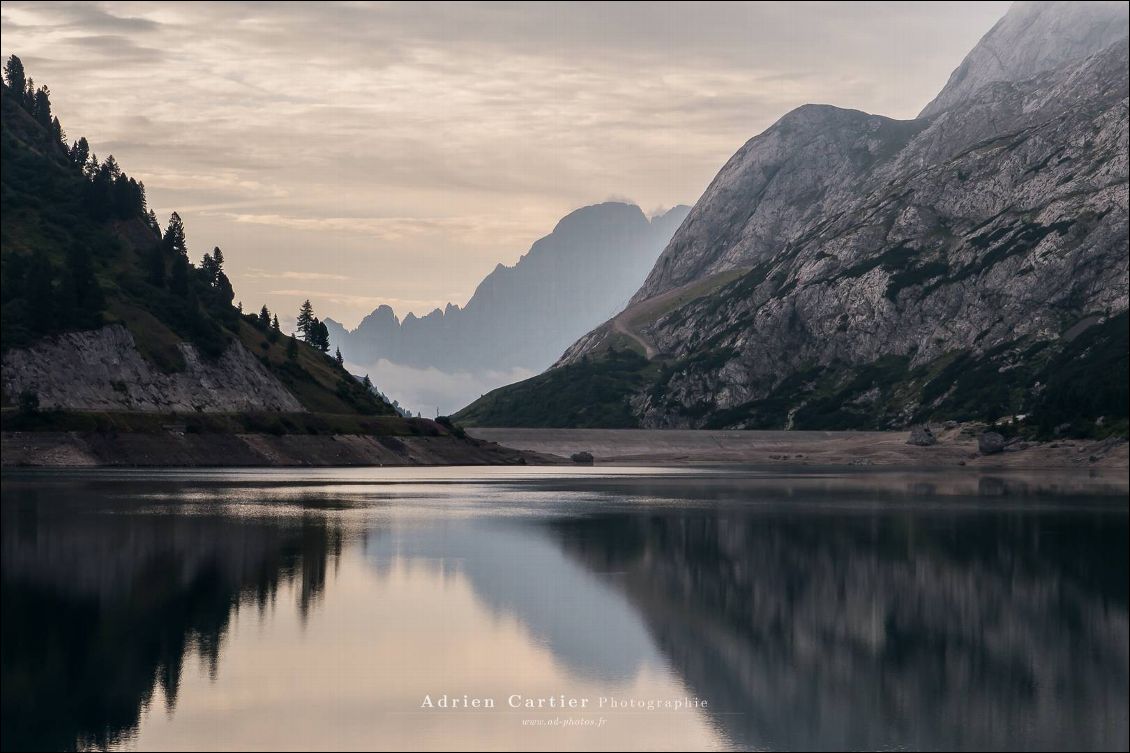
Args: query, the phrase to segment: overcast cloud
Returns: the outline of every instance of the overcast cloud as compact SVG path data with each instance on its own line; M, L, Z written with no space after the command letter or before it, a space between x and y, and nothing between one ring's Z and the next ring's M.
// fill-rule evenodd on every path
M647 211L695 201L724 161L742 144L796 105L817 102L910 118L939 90L952 70L1009 3L510 4L506 3L2 3L2 53L21 55L30 76L51 87L53 106L71 137L86 135L98 155L113 154L129 173L143 180L162 222L174 208L185 218L192 256L222 245L238 295L249 309L264 303L290 314L307 294L320 312L352 325L379 302L419 314L450 301L462 304L497 262L511 264L562 216L579 206L613 198L631 198Z

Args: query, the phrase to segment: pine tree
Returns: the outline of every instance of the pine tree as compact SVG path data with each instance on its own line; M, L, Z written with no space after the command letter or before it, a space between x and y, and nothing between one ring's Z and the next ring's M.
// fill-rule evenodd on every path
M327 326L316 317L314 317L308 328L307 341L308 343L323 353L328 353L330 347L329 338L329 334Z
M112 180L116 180L122 173L120 167L116 161L111 153L102 164L99 171Z
M296 337L292 334L289 339L287 345L287 351L286 351L288 359L293 360L297 360L298 350L298 343Z
M216 267L216 271L217 275L223 271L224 259L223 251L217 245L213 251L213 257Z
M296 331L305 341L310 342L310 329L314 320L313 309L310 299L306 299L300 308L296 323Z
M90 156L90 150L88 141L85 137L81 137L74 142L69 152L69 157L72 163L80 168L84 168Z
M5 77L12 93L20 97L26 89L27 84L25 71L21 60L17 55L12 55L7 62L5 66Z
M183 256L187 256L187 248L184 227L183 223L178 213L174 211L170 216L169 222L164 235L163 242L165 251L170 254Z
M46 86L42 86L34 92L32 103L32 115L40 124L46 128L50 128L52 121L51 107L49 98L50 94L49 90Z
M270 313L267 306L264 304L259 312L258 321L259 325L264 329L268 329L270 327L271 319Z
M272 330L276 333L280 331L280 326L279 321L276 313L272 318L271 326Z
M146 224L154 233L159 238L161 235L161 230L159 222L155 212L151 208L146 217Z
M335 360L339 366L343 365L343 357L339 346L335 353Z
M211 254L205 253L202 258L200 268L209 284L213 284L216 276L216 267L214 259Z

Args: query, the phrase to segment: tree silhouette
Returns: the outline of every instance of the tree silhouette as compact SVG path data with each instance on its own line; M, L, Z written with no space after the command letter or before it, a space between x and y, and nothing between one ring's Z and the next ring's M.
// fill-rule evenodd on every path
M315 318L313 312L313 308L309 299L306 299L300 308L296 323L296 329L298 334L309 343L310 337L310 328Z
M22 99L27 86L27 82L24 67L20 58L13 54L6 63L5 68L5 77L12 93Z
M216 273L216 267L215 262L211 254L205 253L201 261L201 270L208 284L212 284L214 281Z
M178 255L187 257L187 249L185 232L183 223L178 213L174 211L170 216L169 222L163 238L163 243L166 253Z
M85 167L90 155L90 149L88 141L85 137L81 137L74 142L69 152L69 157L72 163L80 168Z
M271 316L267 306L264 304L259 312L258 321L260 327L267 330L270 326L271 320Z
M32 98L32 105L31 112L36 121L49 130L52 124L52 119L49 90L45 85L34 91Z
M330 347L328 327L315 316L308 327L308 332L306 340L308 343L323 353L328 353Z
M335 359L338 365L343 365L343 357L339 347L335 351Z

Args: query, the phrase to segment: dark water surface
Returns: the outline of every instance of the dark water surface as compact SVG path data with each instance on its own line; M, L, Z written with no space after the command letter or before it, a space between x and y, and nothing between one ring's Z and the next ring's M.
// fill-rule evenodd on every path
M707 469L446 469L4 473L2 485L2 742L4 749L451 749L715 749L788 748L1126 749L1128 745L1128 505L1125 477ZM570 701L578 707L511 708L510 697ZM450 701L480 699L480 708L440 708L444 695Z

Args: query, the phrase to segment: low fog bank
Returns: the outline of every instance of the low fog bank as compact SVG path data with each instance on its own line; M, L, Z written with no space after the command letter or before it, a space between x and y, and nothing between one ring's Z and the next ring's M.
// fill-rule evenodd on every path
M368 374L374 385L390 399L398 401L402 408L429 418L439 415L447 415L457 411L491 390L534 376L536 371L518 368L509 371L471 372L445 372L433 367L417 368L394 363L382 358L375 363L367 365L346 362L349 372L359 375Z

